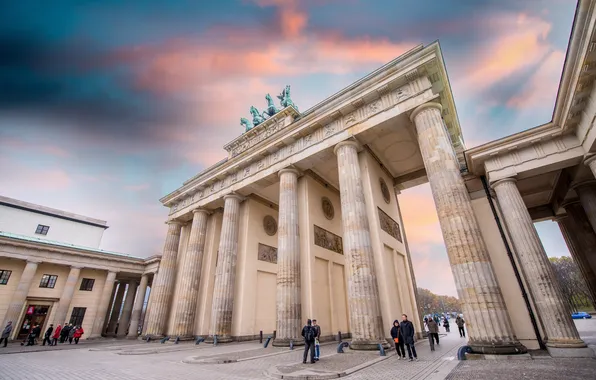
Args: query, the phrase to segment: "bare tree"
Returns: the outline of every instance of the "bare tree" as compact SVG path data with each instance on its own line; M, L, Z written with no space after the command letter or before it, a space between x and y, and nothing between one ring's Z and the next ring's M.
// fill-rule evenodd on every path
M550 261L560 285L563 295L568 302L570 307L574 312L583 307L596 306L591 298L590 293L583 277L578 267L571 257L564 256L562 257L553 257L549 258Z

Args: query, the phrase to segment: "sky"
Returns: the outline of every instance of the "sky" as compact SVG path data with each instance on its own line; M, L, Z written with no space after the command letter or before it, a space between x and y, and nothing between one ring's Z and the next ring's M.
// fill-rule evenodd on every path
M576 3L571 0L449 0L437 1L403 0L220 0L216 2L148 0L71 0L37 1L25 0L5 4L0 15L0 194L108 221L101 248L143 257L161 253L166 231L167 210L158 200L188 179L226 156L223 146L243 132L238 118L248 116L251 104L262 108L264 93L278 94L287 83L292 86L292 99L303 111L415 46L440 40L467 148L473 147L550 121L572 25ZM428 183L402 192L400 201L418 285L439 294L457 295ZM555 222L535 224L549 256L570 255Z

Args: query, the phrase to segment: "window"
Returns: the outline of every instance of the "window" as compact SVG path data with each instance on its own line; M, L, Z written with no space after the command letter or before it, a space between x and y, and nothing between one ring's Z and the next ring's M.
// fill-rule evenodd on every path
M85 291L92 291L94 284L94 279L83 278L81 282L80 290Z
M37 228L35 232L36 234L47 235L48 232L50 227L45 225L38 224Z
M5 285L7 284L9 279L12 272L13 271L7 270L0 270L0 285Z
M69 323L73 324L75 326L81 326L85 315L86 309L85 307L74 307L72 311L71 317Z
M57 280L57 275L52 275L44 274L41 279L39 288L54 288Z

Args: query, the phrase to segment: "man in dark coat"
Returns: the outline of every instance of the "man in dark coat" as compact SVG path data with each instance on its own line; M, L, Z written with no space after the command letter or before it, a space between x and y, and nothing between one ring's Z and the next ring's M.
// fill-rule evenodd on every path
M305 365L309 351L310 349L310 360L313 365L315 362L315 339L317 334L317 330L312 326L312 322L309 318L306 323L308 324L303 327L301 335L304 337L305 343L305 349L303 357L303 362Z
M28 336L28 341L26 346L31 346L35 345L35 339L39 337L41 333L41 328L37 323L31 330Z
M400 325L398 320L395 320L391 329L390 334L394 341L396 351L400 359L406 359L404 344L404 340L403 336L401 332Z
M64 343L68 337L70 330L71 327L70 327L68 323L65 323L61 331L60 336L60 343Z
M409 362L414 360L418 361L417 355L414 344L414 335L415 331L412 322L407 319L407 315L403 314L402 317L402 321L400 324L401 333L404 338L404 343L406 346L409 358Z
M0 336L0 342L1 344L3 340L4 342L4 347L6 347L8 342L8 340L12 331L12 321L8 321L7 325L5 327Z
M460 336L465 338L465 331L464 329L465 321L462 317L458 315L456 319L456 324L458 327L459 332Z
M43 341L42 346L45 346L47 340L48 345L52 345L51 340L52 333L54 328L53 329L53 324L50 324L49 328L46 330Z

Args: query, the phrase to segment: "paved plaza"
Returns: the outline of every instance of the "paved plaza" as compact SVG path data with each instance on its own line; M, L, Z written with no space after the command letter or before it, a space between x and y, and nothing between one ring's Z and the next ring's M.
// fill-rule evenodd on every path
M321 360L313 365L301 363L302 351L300 347L293 351L286 348L272 347L264 348L257 342L237 343L217 346L187 343L178 344L168 343L164 344L129 341L86 342L77 346L64 345L56 347L23 347L16 343L0 349L0 378L4 380L31 379L87 379L157 379L171 378L180 379L260 379L273 378L275 368L316 371L323 375L327 370L348 369L360 364L363 368L346 376L347 379L390 379L394 378L418 380L461 379L517 379L522 378L547 380L563 378L570 379L589 379L596 371L596 359L555 359L535 356L534 360L476 360L458 361L456 357L457 351L465 342L455 331L441 336L441 343L432 353L426 340L417 343L419 362L411 362L398 359L393 350L388 352L385 358L373 352L354 352L347 349L345 354L336 354L336 343L324 344L321 348ZM587 343L596 350L596 319L576 321L578 329ZM287 373L293 376L299 372Z

